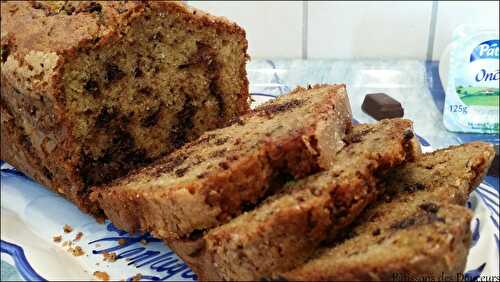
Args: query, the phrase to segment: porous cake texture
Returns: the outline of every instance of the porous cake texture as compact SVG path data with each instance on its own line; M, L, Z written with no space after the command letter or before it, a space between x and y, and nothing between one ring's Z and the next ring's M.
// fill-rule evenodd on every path
M327 170L287 184L280 192L268 198L256 208L239 216L228 223L211 230L200 239L194 240L166 241L196 272L201 280L237 280L252 281L291 269L309 258L317 247L325 241L334 239L336 235L350 224L363 210L368 204L375 200L379 192L377 188L378 177L389 169L414 158L414 153L419 151L418 144L413 141L412 123L408 120L392 119L369 125L355 125L351 134L346 139L347 145L335 155L335 163Z
M96 190L91 197L97 200L107 216L119 227L129 231L151 232L156 236L163 239L187 238L226 222L246 210L252 209L256 204L277 188L281 186L284 180L300 178L328 167L335 162L335 153L345 145L345 136L351 128L351 117L349 105L344 85L320 85L307 89L299 88L292 92L260 106L250 113L234 120L232 125L224 128L206 132L198 139L187 144L168 156L123 178Z
M89 186L105 184L132 169L146 164L198 137L205 131L226 125L232 119L248 111L248 83L245 70L247 43L244 30L223 18L213 17L201 11L190 8L181 2L145 1L14 1L1 3L1 158L44 185L64 195L85 211L99 213L99 208L88 200Z
M312 258L304 264L292 270L273 277L279 280L304 281L358 281L375 280L379 281L398 280L437 280L445 278L451 281L462 280L471 240L470 227L471 211L464 207L466 200L471 192L482 180L495 154L491 145L479 142L472 143L447 148L423 155L416 160L392 171L381 185L387 191L357 219L353 227L343 234L344 239L318 249Z

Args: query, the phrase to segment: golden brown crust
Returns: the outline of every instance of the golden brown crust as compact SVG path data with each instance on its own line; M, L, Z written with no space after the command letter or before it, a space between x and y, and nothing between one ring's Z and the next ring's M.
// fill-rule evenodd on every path
M233 71L213 71L217 76L209 77L219 88L206 95L219 95L218 99L231 104L231 110L222 110L216 122L196 128L191 135L179 141L158 141L166 144L170 142L177 146L186 139L197 136L204 130L221 126L234 116L248 111L248 82L245 69L247 43L244 30L223 18L215 17L189 7L182 3L153 1L95 1L10 1L1 3L2 97L2 141L1 158L48 187L72 200L84 211L98 213L98 207L87 199L88 193L87 189L92 183L82 171L95 171L96 167L85 168L81 165L99 158L93 154L86 159L83 152L88 140L76 133L83 126L70 112L68 103L74 99L68 96L69 88L64 80L67 72L77 59L90 53L108 50L127 35L133 24L144 19L149 11L154 11L154 15L180 19L188 23L186 27L203 30L214 34L233 37L239 49L231 49L234 54L243 58ZM126 160L118 164L123 172L135 165L126 166ZM220 87L231 84L238 85L231 89ZM124 144L124 154L133 149ZM88 68L83 67L81 73L87 75ZM100 137L112 138L103 133ZM180 95L187 95L181 88ZM114 176L103 177L103 181ZM136 156L143 151L137 150ZM97 99L96 103L105 103ZM104 152L103 159L108 158Z
M344 234L345 241L318 249L313 259L291 271L278 275L287 280L346 280L353 281L376 280L384 281L394 279L396 274L401 279L409 280L401 276L441 278L442 272L456 280L464 269L470 242L470 228L471 212L462 206L473 188L480 182L492 159L493 153L492 146L481 142L474 142L468 144L451 147L420 156L414 161L392 171L383 185L386 192L357 219L353 228Z
M314 87L310 90L301 89L258 107L255 111L238 119L234 124L229 127L205 133L197 140L188 144L162 160L115 182L108 187L104 187L93 194L109 218L118 226L127 230L151 231L157 237L174 239L186 236L195 231L216 226L241 213L245 206L254 205L272 189L274 179L279 179L278 175L289 174L296 177L302 177L317 170L324 165L328 165L323 155L330 155L343 146L343 137L350 127L350 111L346 102L345 86L340 85ZM332 138L336 146L319 146L328 143L324 138ZM328 136L322 133L328 131Z
M414 145L410 121L396 119L383 121L377 124L355 126L352 133L346 138L348 143L335 157L336 161L330 169L289 184L278 194L270 197L257 208L238 217L226 224L211 230L198 241L167 241L169 245L186 261L190 264L201 280L257 280L263 277L271 277L273 273L290 269L307 259L323 241L334 238L336 234L352 222L365 206L374 200L377 195L375 175L414 157L413 153L418 149L408 147Z
M383 281L415 279L425 277L432 277L436 280L445 275L453 280L458 279L464 270L471 238L470 229L471 212L463 207L455 205L436 205L438 211L434 213L423 210L421 206L410 205L394 210L399 212L399 216L385 217L378 220L379 226L369 232L363 233L329 250L319 254L317 258L287 273L280 275L281 280L296 281ZM415 225L400 228L403 220L411 218Z

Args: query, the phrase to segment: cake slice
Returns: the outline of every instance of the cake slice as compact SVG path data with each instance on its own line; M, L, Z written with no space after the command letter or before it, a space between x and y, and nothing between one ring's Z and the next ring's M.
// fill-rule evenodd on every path
M260 106L250 113L235 120L231 126L205 133L197 140L187 144L167 157L107 186L98 188L92 196L115 225L129 231L147 231L162 239L172 239L185 238L226 222L256 204L276 187L280 186L280 179L300 178L328 167L334 162L335 153L343 147L345 135L351 128L351 118L349 104L344 85L322 85L307 89L299 88L292 92Z
M371 205L355 223L353 228L344 234L345 242L336 241L333 245L320 248L308 262L290 271L274 277L280 280L315 281L326 281L407 280L428 277L437 280L444 275L452 280L458 279L464 270L470 242L470 228L471 212L463 206L469 194L475 186L479 184L487 170L494 156L493 146L478 142L467 144L437 151L423 155L415 161L395 170L386 178L387 182L383 185L386 191L377 202Z
M369 125L356 125L346 140L348 144L334 156L336 161L329 170L287 184L281 192L267 199L258 207L209 232L198 240L166 241L192 268L201 280L221 280L230 281L235 280L254 281L281 271L286 271L305 261L323 241L334 238L338 232L347 226L360 214L367 204L376 199L378 192L376 188L377 176L389 169L414 158L415 152L419 150L419 145L415 143L410 120L392 119Z
M37 181L67 197L85 211L98 213L99 209L88 200L89 187L106 183L125 174L131 169L144 165L194 139L207 130L223 126L230 120L249 110L248 83L245 70L247 43L244 30L223 18L218 18L188 7L180 1L1 1L1 158Z

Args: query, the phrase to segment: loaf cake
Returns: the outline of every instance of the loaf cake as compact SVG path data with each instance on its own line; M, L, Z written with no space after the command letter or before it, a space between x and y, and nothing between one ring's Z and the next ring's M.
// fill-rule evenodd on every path
M376 199L377 195L376 183L377 177L385 171L415 157L414 153L420 148L414 148L412 125L408 120L395 119L383 121L372 125L356 125L346 140L347 145L335 155L336 162L327 170L287 184L279 193L270 197L254 210L243 214L226 224L211 230L199 240L167 241L170 247L180 255L192 268L201 280L233 280L254 281L280 271L288 270L305 261L320 243L334 236L354 220L362 211L366 205Z
M206 132L198 139L185 145L168 156L127 176L95 190L92 194L92 199L96 200L107 216L116 226L129 231L151 232L160 239L176 239L194 236L206 229L218 226L254 206L276 187L280 187L283 180L300 178L328 167L334 162L335 153L343 147L345 135L351 128L351 117L349 104L344 85L320 85L308 89L298 88L291 93L259 106L250 113L234 120L233 124L224 128Z
M402 280L409 281L424 278L437 280L444 275L451 281L457 280L464 271L470 240L470 228L471 212L463 206L473 188L480 183L492 160L494 153L490 145L476 142L437 151L423 155L415 161L391 172L382 185L387 191L357 219L353 227L343 234L344 241L337 241L328 246L321 247L309 261L293 270L274 277L279 280L318 281L361 281L372 280L389 281Z
M181 2L137 1L25 1L1 2L1 158L37 181L67 197L85 211L97 213L99 209L88 200L89 187L106 183L125 174L131 169L148 163L194 139L207 130L220 127L248 110L248 83L245 70L247 43L244 30L223 18L218 18L188 7Z

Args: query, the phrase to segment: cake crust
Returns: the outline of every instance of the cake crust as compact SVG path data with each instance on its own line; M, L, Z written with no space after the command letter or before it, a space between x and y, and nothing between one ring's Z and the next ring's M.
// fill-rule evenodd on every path
M375 200L379 192L376 187L377 175L383 174L387 170L415 157L414 153L419 151L419 147L414 148L412 125L408 120L395 119L369 125L356 125L346 139L347 145L335 155L336 162L327 170L288 184L278 193L266 199L261 205L223 225L207 232L202 238L195 240L166 241L168 245L190 264L201 280L257 280L290 269L306 260L322 242L332 239L358 216L368 204Z
M247 43L243 29L224 18L212 16L179 2L159 1L87 1L10 1L1 3L1 66L2 93L0 103L2 112L1 135L1 158L42 184L73 201L84 211L99 215L101 209L88 200L89 186L105 183L136 167L144 165L197 137L206 130L221 127L235 117L249 110L248 82L245 69ZM171 77L170 69L163 69L161 50L158 46L186 51L171 58L177 81L177 85L197 85L190 88L172 88L163 94L161 88L173 83L157 84L149 73L162 77ZM152 54L121 53L112 48L117 44L129 51L143 46L130 47L144 40L133 40L137 29L153 35L148 47L152 50ZM154 22L157 33L139 26L146 21ZM89 65L100 57L109 60L101 65ZM185 31L189 37L174 37ZM128 83L129 76L139 82ZM226 62L227 53L234 57ZM144 137L146 132L151 132L151 138ZM186 44L176 49L174 44ZM206 97L200 97L199 93L205 93ZM171 24L161 27L162 22Z
M350 108L344 85L319 85L307 90L301 88L262 105L250 113L239 118L229 127L207 132L195 141L187 144L167 157L150 166L146 167L95 191L92 197L98 201L106 214L118 227L131 231L152 232L155 236L165 239L178 239L225 222L256 204L276 187L283 177L299 178L329 166L335 151L343 147L345 134L350 130L351 122Z
M274 277L282 280L299 281L311 280L316 281L364 281L368 280L381 281L404 279L439 279L445 275L453 280L459 279L464 270L471 240L470 229L471 211L463 206L470 193L480 183L492 160L494 153L491 145L479 142L473 142L462 145L439 150L423 155L399 168L393 170L382 184L385 191L376 202L367 208L348 231L343 234L344 239L318 249L310 260L297 268Z

